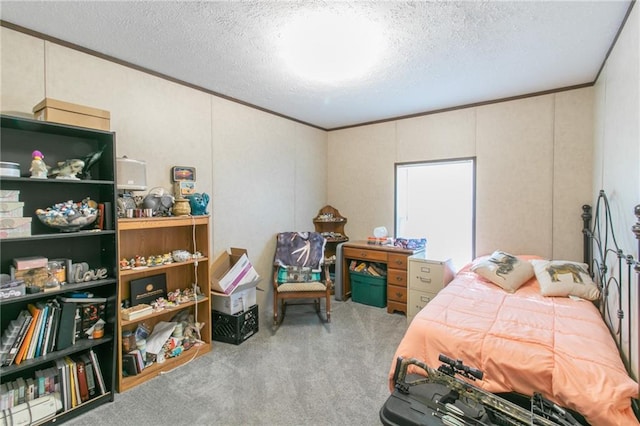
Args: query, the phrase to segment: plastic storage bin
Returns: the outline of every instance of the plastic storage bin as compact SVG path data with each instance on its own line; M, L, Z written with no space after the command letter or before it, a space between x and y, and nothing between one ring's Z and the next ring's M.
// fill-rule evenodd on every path
M351 271L350 274L351 288L352 294L351 296L353 301L359 303L377 307L386 307L387 303L386 284L386 277L382 276L378 277L367 274Z
M259 328L258 305L257 304L245 311L232 315L213 310L212 313L212 339L215 340L238 345L250 337L258 332Z

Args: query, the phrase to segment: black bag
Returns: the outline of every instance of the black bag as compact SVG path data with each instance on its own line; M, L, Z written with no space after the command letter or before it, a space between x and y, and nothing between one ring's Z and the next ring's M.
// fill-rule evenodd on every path
M411 387L408 395L396 389L389 397L380 410L380 419L385 426L416 426L420 425L429 426L445 425L442 419L448 414L435 402L445 400L450 391L446 386L434 383L427 383ZM492 425L483 406L459 396L451 405L461 411L465 417L490 425Z

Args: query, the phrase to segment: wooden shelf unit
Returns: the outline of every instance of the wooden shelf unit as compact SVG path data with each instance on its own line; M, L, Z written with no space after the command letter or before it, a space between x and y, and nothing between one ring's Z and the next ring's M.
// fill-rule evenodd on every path
M130 280L144 278L162 273L166 274L167 292L190 287L196 280L201 292L204 297L198 301L188 302L172 308L154 312L134 320L125 320L119 315L117 338L118 353L117 358L117 390L123 392L134 387L206 353L211 350L211 309L209 273L209 244L210 220L209 216L179 216L175 217L137 218L130 219L124 218L118 219L119 248L119 259L130 259L137 255L147 257L185 249L191 253L199 252L203 255L197 259L138 269L119 270L120 288L118 299L119 306L130 297ZM138 325L143 323L151 328L161 321L169 321L182 310L187 310L196 316L196 321L204 324L200 332L204 344L193 347L176 357L168 358L162 363L154 363L135 376L124 376L122 370L122 331L135 331Z
M338 244L348 241L349 239L345 234L344 228L347 222L347 218L343 217L338 210L331 206L327 205L320 209L317 215L313 220L315 231L323 234L327 242L325 249L325 258L330 258L336 255L336 249ZM339 236L331 236L334 234ZM334 263L333 261L328 263Z

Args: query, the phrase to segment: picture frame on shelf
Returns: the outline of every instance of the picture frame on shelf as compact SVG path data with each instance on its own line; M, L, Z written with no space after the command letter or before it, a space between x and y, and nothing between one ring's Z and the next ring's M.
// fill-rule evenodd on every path
M171 170L171 178L173 183L178 182L184 181L188 181L195 182L196 178L196 168L187 166L174 166Z

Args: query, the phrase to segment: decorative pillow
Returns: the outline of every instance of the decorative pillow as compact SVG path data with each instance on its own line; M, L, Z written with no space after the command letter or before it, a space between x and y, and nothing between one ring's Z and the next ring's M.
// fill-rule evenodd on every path
M497 285L508 292L513 293L526 282L534 276L534 271L532 265L528 262L519 259L515 256L502 251L495 251L490 257L477 263L472 266L471 270L486 279Z
M596 300L599 296L599 291L588 272L588 266L583 263L561 260L530 260L535 272L536 277L540 285L541 293L543 296L554 297L563 297L574 296L589 300Z

